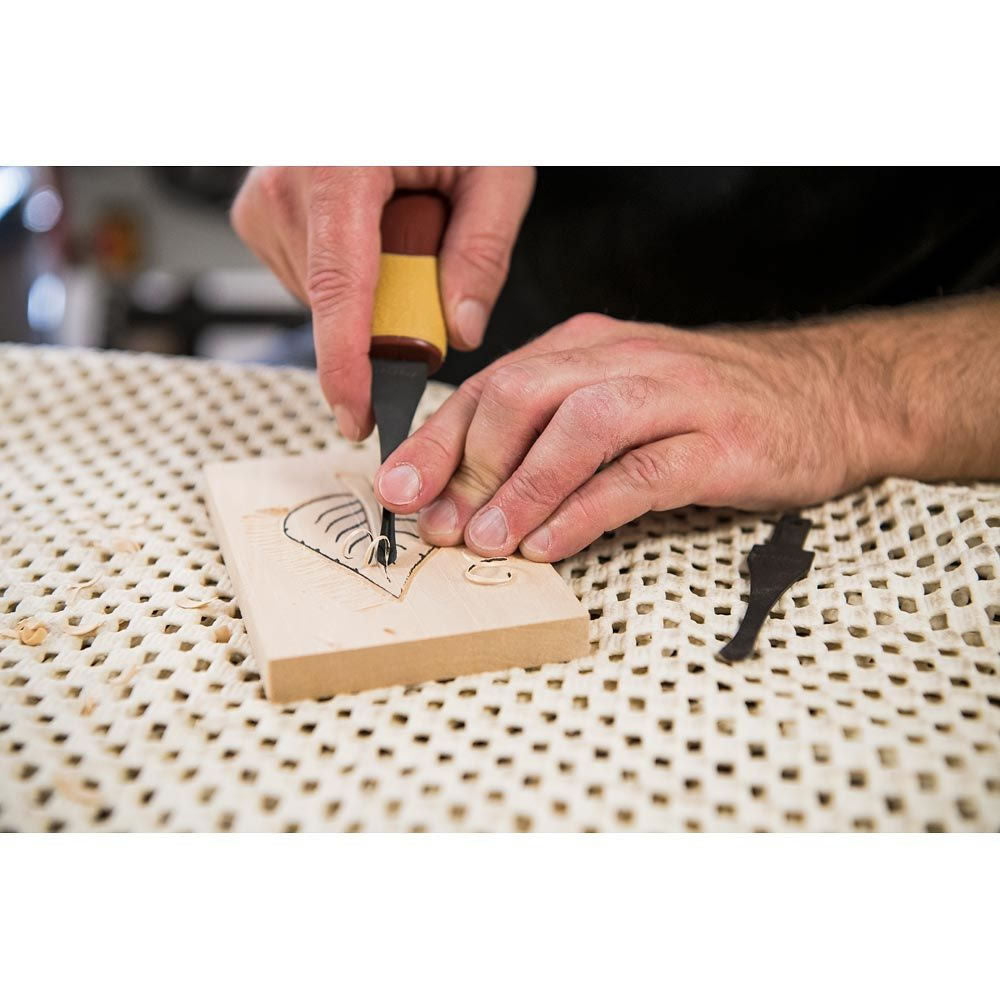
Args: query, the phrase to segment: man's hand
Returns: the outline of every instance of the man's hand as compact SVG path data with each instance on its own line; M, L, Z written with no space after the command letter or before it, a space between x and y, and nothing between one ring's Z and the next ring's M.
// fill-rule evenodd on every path
M345 436L357 440L371 433L369 339L380 248L379 226L383 207L396 190L432 190L450 200L451 214L440 254L440 285L451 346L468 351L478 346L506 276L512 248L534 187L533 168L441 167L324 168L260 167L251 170L230 213L237 233L276 274L285 286L312 309L318 373L323 390Z
M435 545L465 544L489 557L520 551L530 559L552 561L568 556L606 532L646 512L696 503L762 510L822 501L877 477L893 474L925 477L996 474L1000 459L1000 437L995 426L996 350L1000 313L995 297L952 308L932 307L927 313L885 312L817 325L758 332L724 330L696 333L590 315L577 316L471 378L389 458L375 479L382 503L400 513L418 511L421 534ZM984 405L991 437L945 435L936 425L961 426L963 406ZM981 351L978 380L962 383L962 338L971 339L964 349ZM926 385L926 398L914 398L916 384Z

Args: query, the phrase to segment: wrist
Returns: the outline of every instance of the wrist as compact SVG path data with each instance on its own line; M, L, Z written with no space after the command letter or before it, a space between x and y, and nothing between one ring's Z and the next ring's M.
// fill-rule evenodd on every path
M889 476L918 477L929 446L925 430L915 418L905 387L901 333L887 317L870 314L844 318L803 329L800 333L809 339L811 349L821 357L827 384L826 404L830 413L831 447L836 447L843 460L843 492Z
M886 310L843 318L826 330L815 331L821 336L829 335L843 392L844 417L853 478L850 487L892 476L917 479L939 478L940 471L957 457L944 454L935 428L949 418L947 414L935 412L935 367L932 354L917 348L925 331L915 324L912 315Z

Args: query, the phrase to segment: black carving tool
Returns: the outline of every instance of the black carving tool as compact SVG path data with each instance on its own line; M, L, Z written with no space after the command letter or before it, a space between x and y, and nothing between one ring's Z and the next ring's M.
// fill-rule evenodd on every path
M762 545L754 545L748 556L750 575L750 591L747 608L736 635L720 652L720 656L731 662L739 661L751 655L759 632L770 611L787 588L805 577L812 564L814 553L803 548L806 537L813 524L810 520L793 515L785 515L777 524L770 540Z
M375 296L370 354L372 359L372 405L379 436L382 463L406 439L429 375L442 365L447 349L447 335L439 293L437 257L447 218L447 206L439 196L426 193L399 193L384 207L381 226L382 242L379 278ZM384 567L397 561L394 512L383 509L380 533L389 541L376 547L376 558Z

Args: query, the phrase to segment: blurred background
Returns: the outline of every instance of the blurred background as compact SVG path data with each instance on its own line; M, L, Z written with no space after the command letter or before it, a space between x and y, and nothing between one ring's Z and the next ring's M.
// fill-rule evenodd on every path
M228 210L246 167L34 167L0 166L0 340L136 350L272 363L312 364L314 358L307 312L237 238L229 225Z

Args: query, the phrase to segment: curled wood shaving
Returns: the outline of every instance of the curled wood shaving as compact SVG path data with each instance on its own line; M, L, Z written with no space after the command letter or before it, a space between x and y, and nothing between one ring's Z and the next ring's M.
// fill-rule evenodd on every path
M345 559L351 559L349 548L364 537L372 538L371 532L365 527L359 526L352 531L344 540L341 546L341 557ZM367 558L367 549L366 551L366 560Z
M138 665L133 664L122 674L111 682L110 683L117 686L123 686L133 679L139 671Z
M180 598L176 601L176 605L182 609L193 610L202 608L208 605L215 599L214 596L203 599L199 599L185 596Z
M377 561L377 557L380 545L384 542L388 546L390 541L386 535L380 535L374 538L367 548L364 559L365 565L372 566Z
M101 804L102 800L98 792L85 787L78 782L64 775L57 775L54 779L53 783L57 790L67 798L79 804L87 806L97 806Z
M113 539L112 544L113 551L124 553L134 553L140 551L141 544L130 538L121 537Z
M15 625L16 636L22 644L30 646L36 646L41 644L48 636L48 630L46 626L31 619L25 619Z
M514 578L511 570L496 564L507 562L505 557L493 557L472 563L466 569L464 575L467 580L474 583L484 585L500 585L508 583ZM489 570L494 568L502 570L502 575L489 574ZM487 570L487 576L482 571L485 566Z
M80 582L71 586L70 589L69 603L73 603L81 591L93 586L102 578L102 574L98 573L92 579Z
M66 625L64 628L65 633L74 636L85 636L95 633L102 623L98 621L88 626L82 624L74 625Z

